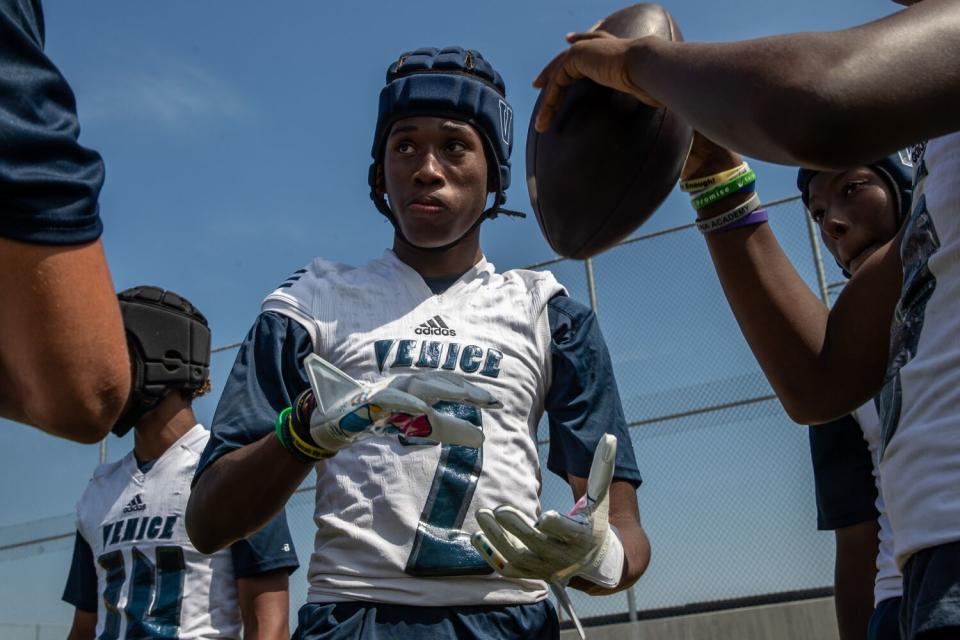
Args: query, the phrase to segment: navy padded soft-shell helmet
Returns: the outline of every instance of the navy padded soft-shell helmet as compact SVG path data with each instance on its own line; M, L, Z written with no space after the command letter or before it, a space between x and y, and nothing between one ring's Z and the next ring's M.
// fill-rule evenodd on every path
M393 124L403 118L419 116L445 117L471 124L482 138L489 165L494 164L498 170L492 172L496 183L494 203L484 213L470 231L485 218L494 217L499 213L515 213L499 208L506 200L505 190L510 186L510 159L513 143L513 111L506 99L504 82L499 74L478 51L458 47L424 48L402 54L387 70L386 85L380 92L378 116L371 153L373 159L368 176L371 198L382 213L397 227L396 220L386 201L382 181L382 165L387 136ZM452 243L435 249L443 249L458 243L463 236Z
M897 200L896 215L898 228L903 224L910 212L913 195L913 178L914 168L911 156L910 150L901 150L875 162L865 165L883 178L891 188L892 192ZM805 208L809 206L809 186L811 181L821 171L802 168L798 171L797 182ZM849 278L852 275L837 262L845 276Z
M176 293L152 286L140 286L122 291L118 295L132 366L132 383L131 396L125 411L112 428L112 432L119 437L125 435L144 414L154 407L171 391L180 389L191 391L201 389L208 379L211 354L211 334L207 320L189 301Z
M894 153L873 163L865 165L879 174L891 187L898 201L897 214L898 227L905 220L910 210L913 191L913 166L908 149ZM821 171L802 168L798 171L797 186L800 191L804 205L808 206L810 181Z

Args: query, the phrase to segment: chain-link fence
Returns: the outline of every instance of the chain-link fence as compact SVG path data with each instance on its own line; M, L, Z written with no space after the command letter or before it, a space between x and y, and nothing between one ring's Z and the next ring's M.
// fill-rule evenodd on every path
M530 267L552 270L573 296L596 309L612 357L619 388L644 483L639 492L641 514L653 548L652 564L643 579L629 592L599 599L574 592L574 604L582 617L599 619L634 618L647 612L736 599L821 590L832 585L833 536L815 531L815 506L806 430L793 424L784 413L746 345L720 289L702 238L692 224L636 237L588 262L555 260ZM73 517L67 516L0 529L0 573L7 575L56 567L52 574L62 585L73 537ZM838 292L843 280L832 261L822 259L818 237L796 197L767 204L778 240L810 287L825 299ZM305 567L313 544L313 491L309 480L287 505L288 520ZM543 473L543 508L568 509L571 503L570 489L562 479ZM306 600L306 570L299 571L291 582L291 610ZM550 446L545 423L540 430L542 466Z
M576 597L578 608L589 616L610 616L644 610L685 607L694 604L819 589L832 585L833 537L816 531L812 476L806 429L795 426L785 414L749 350L724 297L702 238L692 225L637 237L585 264L566 261L547 264L580 300L590 301L597 313L612 357L638 463L645 481L639 493L642 519L654 549L649 571L629 594L604 598ZM827 300L842 279L832 261L824 265L817 233L796 197L768 205L772 225L785 251L812 289ZM545 507L568 504L570 491L560 482L547 480L542 497Z

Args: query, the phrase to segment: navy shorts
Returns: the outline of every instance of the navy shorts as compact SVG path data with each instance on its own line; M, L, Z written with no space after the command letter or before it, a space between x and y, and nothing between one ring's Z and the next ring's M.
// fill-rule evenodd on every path
M817 511L817 525L819 530L834 530L877 519L879 514L876 508L877 491L873 474L873 465L868 447L859 423L850 415L829 423L809 427L809 437L814 476Z
M960 639L960 541L920 550L911 557L904 568L904 587L900 621L901 632L903 640L928 640L944 638Z
M867 640L901 640L899 622L901 597L894 597L882 601L878 603L869 621Z
M0 0L0 237L37 244L68 245L90 242L99 238L102 228L97 202L104 177L104 168L100 155L78 144L79 127L74 94L56 67L43 52L44 24L39 0Z
M520 605L449 607L427 607L351 602L306 604L299 610L297 627L292 640L457 640L557 640L559 636L559 622L556 611L549 599L537 603Z

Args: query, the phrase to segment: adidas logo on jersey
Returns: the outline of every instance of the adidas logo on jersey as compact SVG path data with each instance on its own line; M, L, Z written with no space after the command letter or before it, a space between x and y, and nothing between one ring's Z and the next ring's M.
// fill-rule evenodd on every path
M448 326L438 314L432 318L416 327L414 333L418 335L447 336L456 336L456 331L448 327Z
M121 511L125 514L137 511L142 511L146 509L146 504L143 502L141 494L137 494Z

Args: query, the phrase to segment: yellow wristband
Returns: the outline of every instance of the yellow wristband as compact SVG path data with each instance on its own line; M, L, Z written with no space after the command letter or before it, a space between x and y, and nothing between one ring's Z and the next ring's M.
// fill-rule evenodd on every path
M295 429L290 428L288 432L291 437L293 447L303 454L315 460L324 460L333 457L337 451L331 451L327 449L319 447L311 443L307 442L297 433Z
M749 171L749 166L745 161L738 166L720 173L708 176L682 181L680 184L681 191L690 193L701 191L730 180L739 176Z

